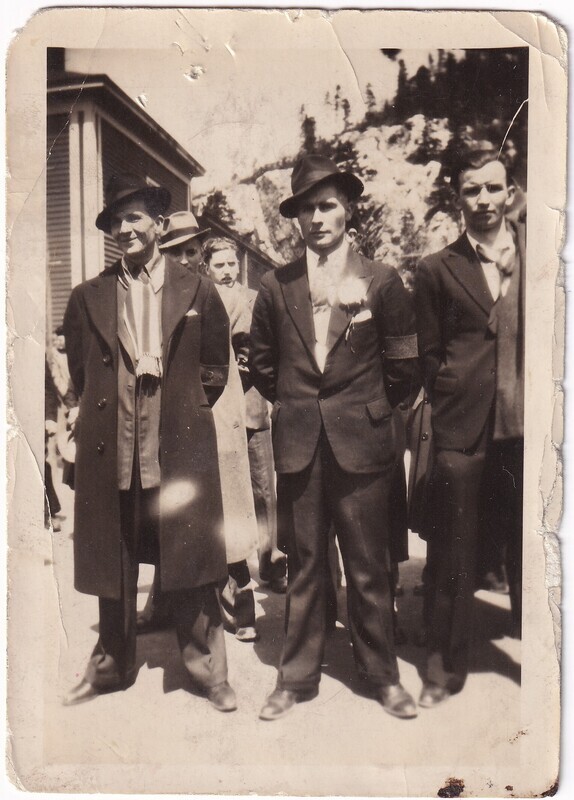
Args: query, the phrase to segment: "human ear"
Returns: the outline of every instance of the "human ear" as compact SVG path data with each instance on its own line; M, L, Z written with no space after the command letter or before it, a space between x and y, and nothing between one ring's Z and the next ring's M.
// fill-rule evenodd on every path
M516 187L512 183L508 188L508 192L507 197L505 201L505 209L509 209L513 204L516 192Z
M458 211L461 211L462 207L460 198L459 193L452 184L450 187L450 191L452 202L455 207Z

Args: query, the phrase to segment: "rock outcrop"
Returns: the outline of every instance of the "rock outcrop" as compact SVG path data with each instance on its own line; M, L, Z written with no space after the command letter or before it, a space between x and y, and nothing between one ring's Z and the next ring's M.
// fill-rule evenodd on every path
M433 210L431 203L440 170L438 156L448 144L451 135L446 120L429 120L418 114L402 125L371 127L363 131L351 130L341 134L337 140L337 145L344 145L354 153L353 169L357 171L365 185L364 199L360 201L362 228L359 234L368 246L369 254L396 266L401 272L412 269L413 263L425 254L439 249L459 234L458 221L443 210ZM278 264L286 263L301 252L301 242L296 222L282 218L278 212L279 203L290 194L290 169L271 168L252 179L221 188L233 217L233 227ZM199 214L205 205L208 195L195 198L194 207ZM424 160L427 152L432 152L436 157Z

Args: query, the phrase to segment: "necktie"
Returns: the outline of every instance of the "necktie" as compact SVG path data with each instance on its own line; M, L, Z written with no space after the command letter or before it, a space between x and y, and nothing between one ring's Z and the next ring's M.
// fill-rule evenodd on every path
M148 274L144 268L135 277L128 270L124 270L121 277L122 281L127 287L127 293L124 308L124 320L129 334L132 340L136 357L136 376L150 375L160 379L162 374L160 309L159 304Z
M482 263L494 263L499 271L502 278L511 276L514 268L515 253L509 244L500 249L489 248L484 245L479 243L476 248L477 254Z
M321 255L317 263L310 285L310 293L313 306L317 308L330 306L330 297L332 285L332 280L330 275L326 256Z

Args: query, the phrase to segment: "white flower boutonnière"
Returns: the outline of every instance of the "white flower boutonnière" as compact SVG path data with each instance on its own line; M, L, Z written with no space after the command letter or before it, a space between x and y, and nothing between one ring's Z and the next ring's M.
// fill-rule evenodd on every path
M338 291L338 302L343 308L354 316L366 304L367 295L364 282L360 278L354 277L344 279L340 284Z
M345 333L345 341L348 341L352 334L357 316L363 317L367 312L365 309L367 298L367 292L365 284L360 278L355 277L351 277L343 280L339 286L338 293L338 297L339 305L352 315L352 317ZM368 312L368 319L372 315ZM352 346L351 341L351 349L354 353Z

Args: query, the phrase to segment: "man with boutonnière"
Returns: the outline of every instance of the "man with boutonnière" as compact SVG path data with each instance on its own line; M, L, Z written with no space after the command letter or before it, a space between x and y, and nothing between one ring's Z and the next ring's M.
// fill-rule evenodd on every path
M318 155L305 155L296 164L291 178L292 196L280 203L280 214L297 219L306 248L305 256L264 276L252 317L250 365L255 386L272 404L272 434L277 474L279 539L289 555L285 635L276 686L259 715L268 721L280 718L296 704L317 696L326 632L325 597L329 572L326 565L330 522L336 531L346 572L349 627L357 669L386 711L402 719L416 716L416 707L410 694L401 686L394 649L392 607L388 565L388 497L395 455L391 416L392 408L416 390L418 383L417 350L414 315L408 293L395 269L366 259L351 249L344 233L355 200L363 192L363 184L353 173L340 171L332 160Z

